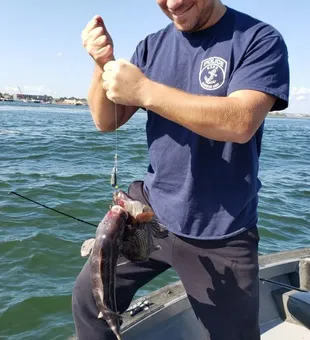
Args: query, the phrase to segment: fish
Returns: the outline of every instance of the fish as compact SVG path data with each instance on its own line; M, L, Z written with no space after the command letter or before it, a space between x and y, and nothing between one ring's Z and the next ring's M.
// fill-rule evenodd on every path
M120 325L121 317L117 312L115 293L116 268L120 245L128 217L126 210L120 206L114 205L107 213L97 227L94 239L87 240L83 243L81 251L81 256L86 256L90 253L90 266L92 289L93 296L99 311L98 318L102 318L106 321L118 340L121 340L120 331Z
M128 212L129 216L124 232L120 250L120 254L130 261L135 262L139 262L148 260L152 252L156 250L161 250L160 246L154 244L154 236L160 236L157 234L167 231L159 222L156 218L154 213L150 206L142 203L139 201L132 198L122 190L116 191L113 196L113 203L122 207Z
M147 260L153 251L161 249L155 245L153 237L153 229L158 231L160 227L151 208L147 205L133 199L122 190L118 190L113 194L112 205L98 226L96 232L95 237L84 241L81 247L81 257L90 256L90 266L92 289L93 296L99 311L98 318L102 318L106 321L118 340L121 340L120 328L122 316L117 313L116 296L116 270L118 258L123 256L128 260L133 262Z

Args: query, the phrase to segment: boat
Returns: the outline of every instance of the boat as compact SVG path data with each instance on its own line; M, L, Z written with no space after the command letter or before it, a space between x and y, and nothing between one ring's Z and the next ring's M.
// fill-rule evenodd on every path
M261 340L310 340L310 248L286 251L264 255L259 256L260 276L260 313L259 317L261 336ZM126 312L122 329L122 336L124 340L179 340L183 339L200 340L205 339L185 293L182 283L179 281L164 287L141 298L134 300Z
M310 340L310 248L304 248L290 251L285 251L259 256L260 296L260 307L259 316L261 340ZM204 336L189 302L181 282L177 281L140 298L134 300L123 315L122 334L122 340L203 340ZM69 339L76 340L75 336Z

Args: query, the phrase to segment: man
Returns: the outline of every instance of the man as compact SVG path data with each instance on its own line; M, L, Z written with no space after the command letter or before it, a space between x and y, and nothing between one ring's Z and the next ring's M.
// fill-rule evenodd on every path
M151 205L156 215L169 232L168 236L157 240L162 249L153 253L151 259L141 264L130 263L117 268L117 302L119 311L124 312L138 289L171 266L176 270L185 288L194 311L207 339L216 340L260 340L258 320L258 247L257 216L258 194L261 184L257 177L264 121L268 111L285 109L288 105L289 81L288 52L281 34L269 25L223 5L220 0L157 0L158 5L172 21L170 25L140 42L130 62L114 59L112 41L101 17L97 16L90 21L82 33L83 45L95 61L95 69L89 93L89 104L95 125L102 131L110 131L126 123L139 107L145 109L149 115L146 127L150 159L150 164L143 183L133 183L128 190L131 195ZM78 339L116 339L103 320L97 318L98 312L92 297L88 262L76 280L73 295L73 311ZM115 122L115 102L119 118Z

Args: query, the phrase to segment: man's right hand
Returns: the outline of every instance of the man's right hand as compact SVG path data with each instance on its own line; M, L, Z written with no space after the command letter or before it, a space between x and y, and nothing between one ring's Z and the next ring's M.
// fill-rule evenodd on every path
M113 42L105 26L102 18L97 14L86 26L82 32L81 36L83 45L86 50L98 65L101 69L109 61L114 60L113 49Z

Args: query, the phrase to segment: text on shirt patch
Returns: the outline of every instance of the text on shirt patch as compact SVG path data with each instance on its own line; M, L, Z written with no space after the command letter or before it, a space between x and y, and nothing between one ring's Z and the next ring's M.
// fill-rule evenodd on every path
M227 66L227 62L223 58L217 57L211 57L202 61L199 76L200 85L207 90L215 90L220 88L224 84L226 75Z

